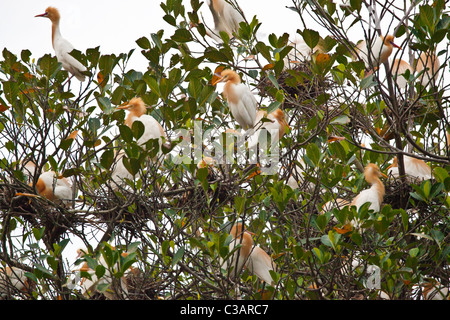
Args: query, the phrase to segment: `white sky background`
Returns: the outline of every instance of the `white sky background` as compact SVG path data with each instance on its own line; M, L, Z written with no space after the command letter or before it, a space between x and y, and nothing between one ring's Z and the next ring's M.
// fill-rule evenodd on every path
M0 0L0 51L5 47L18 56L23 49L29 49L32 53L34 58L38 58L47 53L54 54L51 42L51 22L47 19L37 18L33 16L43 13L48 6L53 6L59 9L61 16L60 25L62 36L73 44L75 48L83 52L87 49L99 46L102 54L118 53L127 53L133 48L137 49L130 60L129 68L146 71L147 61L141 54L135 41L143 36L147 37L161 29L167 30L164 34L165 39L173 34L173 28L162 19L164 12L160 7L161 0L130 0L126 1L88 0L69 1L65 0L18 0L12 1ZM255 14L262 23L260 30L261 36L265 38L269 33L275 33L279 35L287 31L292 35L301 25L297 13L284 7L293 5L291 0L247 0L238 2L249 21ZM206 21L211 23L209 27L213 27L211 14L205 0L201 10ZM185 0L186 6L190 8L190 0Z

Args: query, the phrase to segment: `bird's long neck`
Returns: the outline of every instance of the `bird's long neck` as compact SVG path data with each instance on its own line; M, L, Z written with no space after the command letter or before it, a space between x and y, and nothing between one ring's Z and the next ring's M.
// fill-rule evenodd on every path
M59 24L59 20L55 20L57 21L52 21L52 44L54 48L55 41L60 38L61 38L61 34Z
M381 180L377 177L375 176L371 178L371 181L367 181L371 184L371 188L376 190L378 197L380 205L381 204L383 200L385 193L385 187Z
M238 84L240 83L240 79L234 78L231 79L225 83L223 92L228 101L234 103L238 103L239 99L239 97L237 96L235 91L233 87Z
M136 107L131 110L125 120L125 124L131 128L132 126L132 124L135 119L140 117L145 114L146 109L144 108L146 107Z
M212 3L214 10L220 14L223 12L224 4L223 0L212 0Z
M253 246L253 241L252 236L245 232L244 233L236 236L236 240L240 243L242 244L242 246L240 250L240 257L244 258L245 260L249 256Z

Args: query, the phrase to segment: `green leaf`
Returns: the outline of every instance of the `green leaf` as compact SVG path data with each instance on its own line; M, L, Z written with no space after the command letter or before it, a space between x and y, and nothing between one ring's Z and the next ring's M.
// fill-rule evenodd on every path
M277 109L281 106L281 103L277 101L272 102L270 105L269 105L267 109L267 113L269 114L276 110Z
M174 34L174 35L171 36L171 39L176 42L180 42L182 43L189 42L193 40L191 33L186 29L177 29Z
M314 30L308 29L306 29L302 32L298 30L296 31L300 34L301 34L306 44L312 49L314 49L314 47L316 47L320 39L320 36L318 32Z
M124 125L119 125L120 138L124 140L125 142L130 143L132 142L133 138L133 133L131 129L128 126Z
M235 204L235 208L238 214L242 214L244 212L246 199L245 197L236 196L234 200Z
M364 90L372 87L376 85L377 84L375 80L374 82L374 75L372 74L368 76L367 76L361 80L360 86L361 90Z
M132 130L133 137L137 140L143 135L145 131L145 127L143 123L140 121L134 121L132 125L131 132Z
M109 169L114 161L114 151L112 150L105 150L101 156L101 158L100 162L103 168L108 169Z
M184 247L180 247L175 254L172 261L172 266L176 265L182 258L184 254L185 250L185 248Z
M420 250L418 249L420 248L414 248L409 250L409 255L412 257L416 257L418 254Z
M36 240L40 240L43 236L44 235L45 227L41 227L43 228L34 228L32 229L33 233L34 236Z
M311 143L307 145L306 154L310 161L311 160L315 167L319 164L321 156L319 155L321 155L320 151L318 147L315 143Z

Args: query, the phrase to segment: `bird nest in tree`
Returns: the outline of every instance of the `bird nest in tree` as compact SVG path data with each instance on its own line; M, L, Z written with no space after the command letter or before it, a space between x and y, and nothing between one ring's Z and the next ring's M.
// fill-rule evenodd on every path
M319 96L327 91L333 84L332 80L328 78L321 79L311 71L311 63L307 61L290 63L289 68L283 70L277 79L278 86L285 92L285 100L283 104L283 109L301 109L300 111L305 114L310 116L315 116L317 107L315 105L315 100ZM278 90L270 77L266 76L261 80L257 86L261 96L275 96L276 91Z
M132 300L156 300L160 299L159 293L163 291L160 288L164 286L162 282L147 274L146 274L138 269L134 269L134 271L127 274L126 279L127 286L128 290L128 298Z
M402 203L402 199L408 199L410 193L413 189L412 188L407 181L402 181L401 179L397 178L390 177L390 179L386 180L385 185L385 195L383 199L383 204L389 204L394 209L404 208L404 205Z
M430 205L423 201L418 200L413 198L414 202L414 206L410 201L411 193L415 192L413 187L410 185L413 183L419 186L422 182L422 179L416 179L415 181L411 181L411 177L404 181L400 178L390 177L385 183L385 195L383 201L384 204L389 204L394 209L413 209L418 210L424 212L429 209Z

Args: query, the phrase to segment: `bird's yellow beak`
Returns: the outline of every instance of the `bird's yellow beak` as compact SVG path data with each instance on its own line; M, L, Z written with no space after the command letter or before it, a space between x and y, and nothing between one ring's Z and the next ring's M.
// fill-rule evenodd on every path
M116 109L121 109L119 110L126 109L130 108L130 104L127 102L117 107Z
M286 128L287 127L290 131L291 128L285 119L282 120L284 121L282 121Z
M245 230L244 232L246 232L253 236L255 236L255 233L252 232L246 229Z
M222 77L220 73L215 73L212 78L211 82L214 86L218 83L222 81L224 77Z

